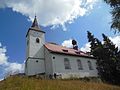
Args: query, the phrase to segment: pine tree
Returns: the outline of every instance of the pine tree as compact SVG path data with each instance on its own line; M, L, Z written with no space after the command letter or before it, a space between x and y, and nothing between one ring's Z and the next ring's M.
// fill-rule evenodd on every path
M91 50L91 54L97 59L97 64L96 62L97 66L98 74L101 79L104 80L104 75L103 77L104 72L103 67L103 58L102 58L104 54L103 52L102 54L103 50L102 45L100 41L98 39L94 38L94 34L93 36L88 30L87 32L88 42L90 42L91 48L90 46Z
M91 47L91 53L97 60L97 64L98 74L102 80L113 84L117 84L120 83L120 78L119 80L120 76L120 50L119 52L118 47L115 47L115 46L111 40L104 34L102 34L103 38L103 44L96 38L88 31L88 43L89 41L91 45L90 49Z
M106 35L102 34L104 43L103 42L104 54L106 55L103 56L104 62L104 64L105 76L104 76L106 80L107 81L111 83L114 83L115 79L114 81L114 74L113 76L115 69L116 64L115 66L116 56L115 58L116 53L115 46L111 41Z

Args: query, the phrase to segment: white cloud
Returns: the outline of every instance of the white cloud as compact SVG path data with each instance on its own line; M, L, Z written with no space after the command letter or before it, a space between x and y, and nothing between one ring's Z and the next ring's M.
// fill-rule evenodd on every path
M120 49L120 36L117 36L113 37L109 37L112 42L117 46L118 46L119 51Z
M8 62L8 56L6 55L7 50L6 49L5 47L2 47L2 44L0 43L0 69L2 69L2 73L0 73L0 79L3 78L2 76L5 75L6 73L9 73L9 74L15 74L15 73L22 72L24 71L24 64L17 63L17 62L11 63L11 62ZM1 71L1 70L0 71Z
M5 1L4 0L0 0L0 8L3 8L7 5L5 5Z
M24 64L16 63L12 63L8 62L5 66L5 72L10 74L23 73L24 69Z
M82 46L80 50L84 52L90 52L91 48L90 50L90 43L86 43L83 47Z
M3 64L7 63L7 60L8 58L5 53L6 53L6 48L4 46L3 48L0 42L0 65Z
M51 25L56 26L62 25L64 29L65 23L70 23L74 22L74 19L79 18L77 17L83 16L90 12L93 8L94 4L99 0L1 0L0 3L1 3L0 6L1 7L5 6L9 8L12 8L12 10L20 13L24 15L29 17L31 21L32 20L33 20L35 14L36 12L38 20L40 24L40 25L47 26Z
M4 78L0 79L0 81L5 80L3 79Z
M72 48L73 44L72 46L72 39L67 40L63 41L62 46L69 47L67 48Z

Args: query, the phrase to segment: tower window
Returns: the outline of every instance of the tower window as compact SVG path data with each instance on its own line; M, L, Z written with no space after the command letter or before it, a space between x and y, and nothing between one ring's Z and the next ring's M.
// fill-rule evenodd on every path
M36 37L36 43L39 43L40 42L38 37L37 39Z
M27 40L27 46L29 44L29 40Z

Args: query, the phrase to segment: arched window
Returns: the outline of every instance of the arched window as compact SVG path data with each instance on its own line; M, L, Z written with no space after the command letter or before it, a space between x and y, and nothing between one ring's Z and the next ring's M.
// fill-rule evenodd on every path
M36 38L36 43L39 43L40 42L39 38Z
M83 66L82 65L81 60L77 59L79 60L77 60L78 70L83 70Z
M88 61L88 64L89 70L93 70L92 64L91 61Z
M64 58L64 63L65 69L71 69L70 62L68 58Z

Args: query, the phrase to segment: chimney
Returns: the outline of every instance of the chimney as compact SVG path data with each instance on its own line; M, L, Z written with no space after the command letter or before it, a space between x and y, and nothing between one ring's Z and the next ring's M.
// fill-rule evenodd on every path
M73 39L72 41L73 49L78 50L78 48L76 40Z

